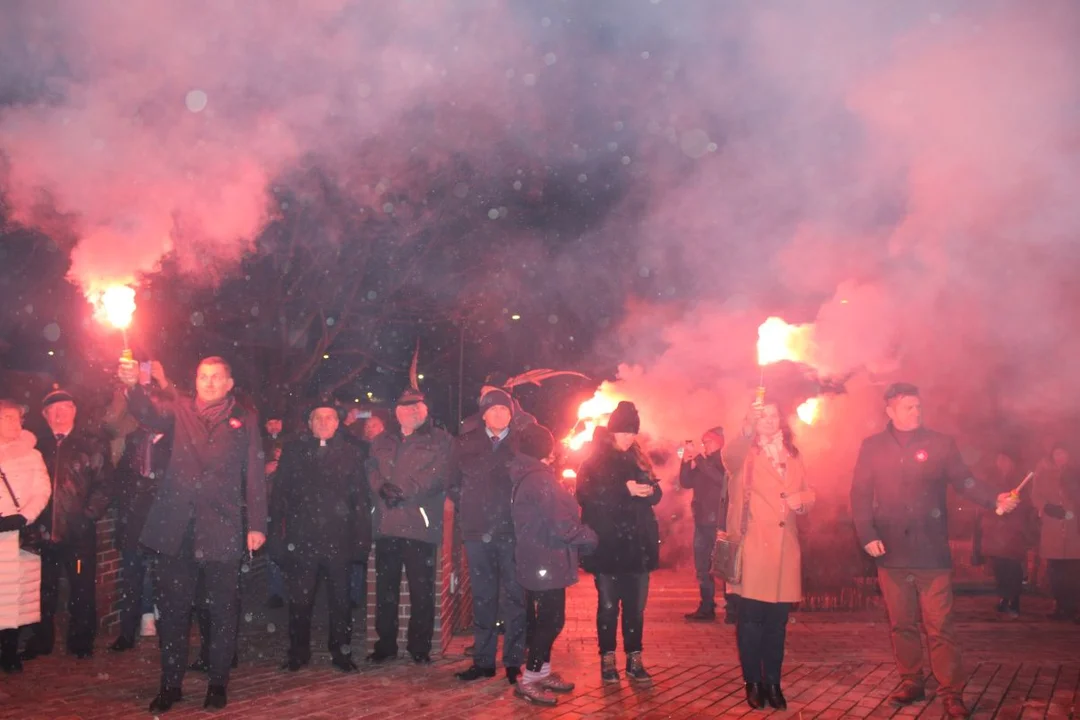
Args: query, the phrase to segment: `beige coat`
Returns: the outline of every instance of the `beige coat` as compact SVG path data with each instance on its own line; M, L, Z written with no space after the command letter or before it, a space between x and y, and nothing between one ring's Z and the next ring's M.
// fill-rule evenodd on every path
M801 552L793 505L798 506L803 514L812 506L815 496L806 483L805 469L801 458L788 458L786 471L782 477L761 450L754 447L747 454L741 471L730 486L727 528L732 537L740 535L745 482L749 473L753 474L750 493L750 510L747 532L743 542L741 584L728 586L728 591L741 597L771 603L785 602L796 603L802 600L801 571Z
M1062 471L1055 467L1045 466L1040 468L1034 480L1032 498L1033 502L1041 517L1040 547L1038 552L1043 560L1080 559L1080 507L1068 494L1062 479ZM1060 505L1065 508L1067 515L1065 519L1053 518L1044 513L1045 504Z

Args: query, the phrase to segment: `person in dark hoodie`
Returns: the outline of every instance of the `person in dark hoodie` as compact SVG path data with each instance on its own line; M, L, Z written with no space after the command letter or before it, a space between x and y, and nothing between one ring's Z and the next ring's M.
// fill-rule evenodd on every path
M726 529L728 475L722 456L724 445L723 427L715 427L706 432L701 440L705 454L694 456L689 448L685 448L680 471L680 486L693 490L692 511L694 522L693 546L695 569L699 583L700 603L695 611L684 616L690 622L710 622L715 620L715 584L711 567L717 532ZM728 615L734 618L734 613L729 611Z
M583 560L584 569L593 574L598 593L597 626L603 683L619 682L615 661L616 638L621 606L623 644L627 656L626 671L631 680L648 683L651 679L642 662L642 635L650 572L657 568L659 560L659 530L653 507L661 500L662 491L653 474L647 458L636 442L641 420L633 403L622 401L611 415L607 425L610 442L597 442L593 455L585 461L578 473L577 499L582 508L582 522L594 530L600 539L597 550Z
M522 430L518 445L518 453L509 467L513 486L512 509L516 545L515 550L517 580L525 590L528 658L524 675L516 685L515 694L530 702L543 705L555 705L557 700L550 692L563 693L573 691L574 685L551 671L551 649L565 622L566 588L578 581L578 552L591 553L599 541L595 532L580 522L579 512L573 497L560 484L551 465L555 439L546 428L533 424Z
M328 645L334 667L345 673L358 670L352 658L352 617L349 599L350 571L354 559L367 556L371 544L370 493L364 473L362 449L346 439L333 400L316 402L309 413L310 437L287 443L283 449L270 507L271 527L277 536L270 539L272 553L285 571L289 608L289 649L283 668L295 673L310 662L312 613L319 573L325 574L330 619Z
M519 431L511 429L514 403L506 392L494 388L479 401L484 426L457 439L454 449L448 491L458 510L460 527L468 561L473 604L474 628L474 660L472 666L456 674L457 679L467 682L494 676L498 638L497 622L500 618L505 624L503 659L507 680L513 685L517 680L524 657L526 617L523 592L517 581L515 567L514 528L511 512L512 485L508 467L514 457Z
M375 499L376 627L378 639L367 661L380 663L397 657L398 612L402 566L406 571L409 587L411 610L408 631L407 650L415 663L429 664L435 621L435 570L436 548L442 537L444 507L452 444L452 436L431 424L424 394L409 387L399 397L395 413L401 432L384 432L373 440L368 465L368 481Z

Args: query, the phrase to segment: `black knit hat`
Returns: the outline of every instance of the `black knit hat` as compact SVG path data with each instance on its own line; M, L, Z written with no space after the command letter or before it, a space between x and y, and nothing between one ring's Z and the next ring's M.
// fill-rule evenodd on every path
M508 393L499 389L488 391L479 401L479 406L481 414L486 413L486 411L492 407L501 405L507 407L513 415L514 408L513 401Z
M43 398L42 405L43 409L53 404L61 402L70 402L75 403L75 398L65 390L61 389L58 384L54 384L52 390Z
M520 431L518 438L518 449L521 454L540 460L544 460L552 454L555 444L554 437L548 429L538 424L531 423Z
M422 392L416 389L409 387L407 387L398 398L397 406L407 406L419 404L426 402L426 398Z
M609 418L607 425L607 429L612 433L629 433L636 434L640 432L640 418L636 407L632 402L626 401L621 401Z

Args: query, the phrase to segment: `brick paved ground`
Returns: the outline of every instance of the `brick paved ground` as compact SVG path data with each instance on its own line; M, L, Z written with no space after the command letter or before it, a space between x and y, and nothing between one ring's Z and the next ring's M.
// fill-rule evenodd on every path
M688 718L747 716L731 628L721 625L687 625L681 616L695 605L695 588L687 574L655 573L646 619L646 659L656 678L650 689L599 684L594 627L595 592L588 576L569 593L568 624L555 649L553 664L579 687L555 708L540 710L521 704L503 678L462 687L451 675L468 664L463 652L468 638L455 638L448 656L424 669L402 662L344 677L330 669L325 651L316 657L315 667L293 675L277 671L285 640L284 611L257 611L244 626L240 669L234 673L228 709L215 715L221 718L412 718ZM1080 626L1052 624L1038 619L1048 609L1045 601L1028 601L1029 620L1002 622L989 610L990 598L961 598L961 635L971 676L965 693L978 718L1072 718L1080 701ZM790 627L785 687L791 708L786 717L828 718L940 717L940 705L933 702L896 713L884 700L898 682L890 661L887 630L879 611L854 614L799 614ZM156 644L144 641L138 650L115 658L101 649L93 660L78 662L64 655L34 661L21 676L0 677L0 718L110 718L149 717L145 709L157 686ZM200 709L206 677L191 675L186 683L187 700L169 713L169 718L210 717Z

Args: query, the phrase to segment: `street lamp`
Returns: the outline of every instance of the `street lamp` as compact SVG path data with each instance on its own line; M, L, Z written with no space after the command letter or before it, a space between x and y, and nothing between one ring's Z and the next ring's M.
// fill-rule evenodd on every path
M511 316L511 320L516 321L520 320L522 315L518 314L514 314L512 315Z

